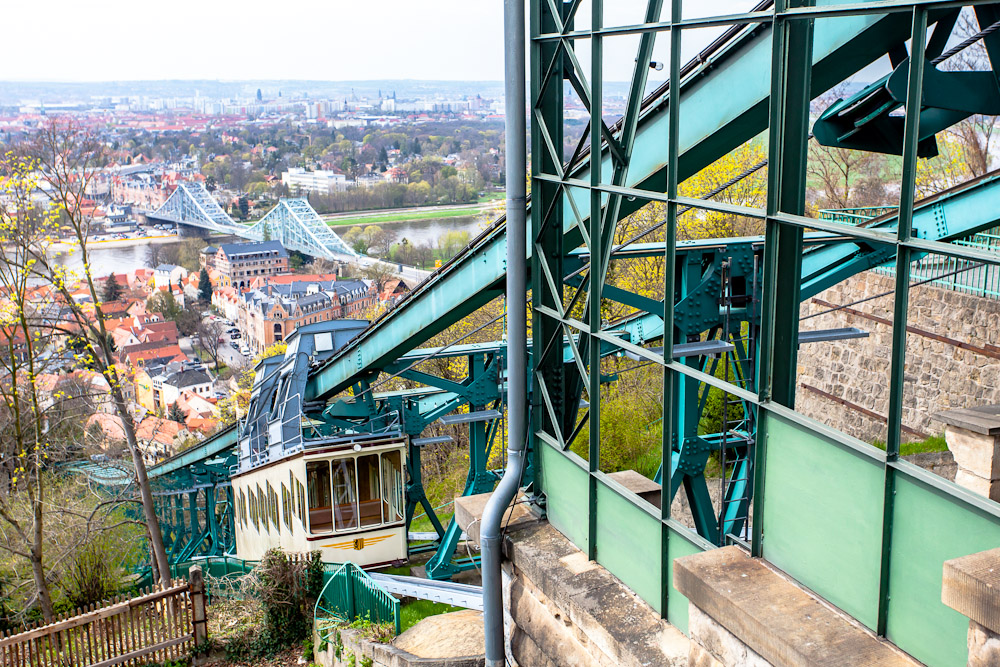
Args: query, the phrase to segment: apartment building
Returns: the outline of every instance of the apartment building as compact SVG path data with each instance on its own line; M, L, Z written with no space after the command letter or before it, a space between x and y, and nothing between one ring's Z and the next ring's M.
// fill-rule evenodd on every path
M373 281L351 279L337 280L335 276L327 274L322 276L282 276L259 283L257 287L244 292L241 297L238 325L252 353L257 354L273 343L284 340L297 328L307 324L345 318L357 318L378 301L378 292Z
M288 271L288 253L279 241L266 241L262 242L222 244L218 248L215 258L215 268L220 274L219 281L220 287L232 287L240 291L248 287L255 278L277 275Z

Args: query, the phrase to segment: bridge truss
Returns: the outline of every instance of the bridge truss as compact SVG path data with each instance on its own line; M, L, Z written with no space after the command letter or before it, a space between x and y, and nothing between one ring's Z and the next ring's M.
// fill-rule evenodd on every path
M221 207L201 182L182 182L161 207L150 213L149 217L200 228L213 232L232 234L255 241L280 240L287 250L294 250L311 256L339 260L357 260L360 256L333 231L329 227L304 198L283 199L257 223L247 225L236 222Z

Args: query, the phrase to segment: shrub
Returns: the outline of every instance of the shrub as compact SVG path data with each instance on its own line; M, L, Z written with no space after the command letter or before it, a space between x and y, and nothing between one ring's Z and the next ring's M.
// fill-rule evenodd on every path
M301 644L309 661L314 650L310 637L313 620L313 610L316 599L321 591L323 582L323 565L318 551L311 552L307 558L291 558L279 549L271 549L265 555L247 582L253 596L260 600L263 611L263 627L250 626L227 642L226 651L227 657L231 660L268 656L296 644Z

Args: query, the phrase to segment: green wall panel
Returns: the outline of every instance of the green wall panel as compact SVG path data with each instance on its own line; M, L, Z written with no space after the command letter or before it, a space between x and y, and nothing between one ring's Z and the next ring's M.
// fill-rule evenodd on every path
M771 414L766 414L767 446L764 490L763 557L815 592L871 628L877 624L883 495L883 468L877 461L863 457L798 425Z
M701 552L701 548L684 537L677 531L672 528L668 528L669 532L668 545L670 562L668 564L670 589L668 593L668 599L667 603L668 611L667 617L668 621L687 635L688 633L688 599L673 588L673 560L679 558Z
M597 510L596 555L597 561L657 611L661 612L660 578L661 538L659 521L607 486L599 481L597 487Z
M550 523L582 551L588 551L588 473L570 458L571 454L565 454L546 444L539 442L535 445L541 448L543 490L546 496L546 511Z
M897 473L893 507L892 544L890 555L889 602L887 624L887 634L890 640L921 661L932 666L965 665L967 658L967 640L968 618L941 603L943 564L945 560L1000 547L1000 519L987 517L955 498L910 479L904 473Z

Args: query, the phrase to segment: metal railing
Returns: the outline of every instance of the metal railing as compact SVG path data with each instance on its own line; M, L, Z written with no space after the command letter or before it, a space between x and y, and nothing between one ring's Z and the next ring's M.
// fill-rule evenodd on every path
M349 624L358 619L364 619L372 623L381 624L393 623L396 635L401 632L400 602L376 582L361 568L353 563L349 562L340 566L327 581L317 600L314 612L315 628L321 639L331 643L331 635L337 626L343 623Z
M858 225L880 216L890 213L894 213L899 207L891 204L890 206L878 206L856 207L840 209L822 209L818 211L820 219L841 223L854 225Z
M993 299L1000 299L1000 267L966 259L937 254L927 254L914 261L911 268L911 282L927 283L943 289ZM818 211L821 219L853 225L858 225L879 216L896 211L896 206L862 207L844 209L826 209ZM1000 256L1000 227L974 234L969 238L952 241L954 245L992 252ZM895 266L880 266L872 270L877 273L891 277L895 276Z

